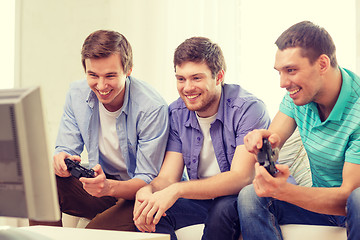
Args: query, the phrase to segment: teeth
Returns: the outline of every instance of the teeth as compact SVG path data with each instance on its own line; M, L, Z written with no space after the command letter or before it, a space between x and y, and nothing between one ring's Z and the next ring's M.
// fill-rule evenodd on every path
M288 92L291 94L294 94L300 91L300 89L296 89Z
M186 96L187 98L192 99L196 98L198 95L190 95Z
M100 94L101 95L106 95L111 92L110 91L110 90L106 92L98 91Z

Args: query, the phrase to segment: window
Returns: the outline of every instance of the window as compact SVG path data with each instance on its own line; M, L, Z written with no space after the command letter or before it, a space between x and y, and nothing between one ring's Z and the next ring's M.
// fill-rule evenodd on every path
M0 1L0 28L2 31L2 35L0 39L0 43L1 53L0 61L1 83L0 88L10 88L14 87L14 70L15 40L15 1Z

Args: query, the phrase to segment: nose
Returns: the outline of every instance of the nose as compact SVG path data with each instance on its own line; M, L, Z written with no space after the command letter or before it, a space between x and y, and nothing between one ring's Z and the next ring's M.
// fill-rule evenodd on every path
M186 80L184 84L184 91L187 92L191 91L194 87L193 83L191 82L193 81L187 80Z
M284 74L280 72L279 74L280 76L280 87L283 88L287 88L289 86L290 82L290 81L286 75L287 74Z
M97 88L100 90L105 89L107 87L107 83L105 78L103 77L99 77L97 85Z

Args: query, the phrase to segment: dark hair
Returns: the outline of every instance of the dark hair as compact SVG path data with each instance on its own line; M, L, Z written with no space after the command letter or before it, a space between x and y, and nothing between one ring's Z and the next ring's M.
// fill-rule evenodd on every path
M336 48L334 43L329 33L323 28L316 25L309 21L302 21L292 26L282 33L275 43L280 50L293 47L300 47L302 56L308 58L311 64L312 64L323 54L327 55L330 59L331 67L337 67Z
M226 71L226 66L223 54L221 48L216 44L211 42L208 38L202 37L193 37L188 39L187 39L176 48L174 55L174 67L176 70L176 66L180 66L182 64L187 61L200 63L205 61L211 71L213 79L215 78L219 71L222 70Z
M99 30L92 33L86 38L82 47L81 56L82 54L82 63L85 70L86 71L85 59L98 58L104 58L108 57L113 54L118 53L120 54L121 63L123 68L124 73L126 73L132 68L133 64L133 57L131 45L123 35L119 33L114 31L103 30Z

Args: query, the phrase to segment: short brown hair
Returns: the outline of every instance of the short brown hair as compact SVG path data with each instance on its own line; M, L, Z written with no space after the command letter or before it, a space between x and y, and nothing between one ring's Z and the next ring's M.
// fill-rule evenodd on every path
M120 54L121 63L125 74L133 67L133 57L131 45L123 35L119 33L114 31L103 30L99 30L92 33L86 38L82 47L81 56L82 54L82 62L85 72L86 70L85 59L98 58L104 58L108 57L113 54L118 53Z
M222 70L226 71L226 66L224 57L221 49L216 43L212 43L208 38L202 37L194 37L187 39L176 48L174 55L174 67L176 71L176 66L179 66L185 62L195 62L199 63L205 61L207 65L211 71L213 79L215 78L219 71Z
M308 58L311 64L312 64L323 54L327 55L330 59L331 65L333 68L337 67L336 48L334 43L329 33L323 28L316 25L309 21L302 21L292 26L282 33L275 43L280 50L293 47L300 47L302 56Z

